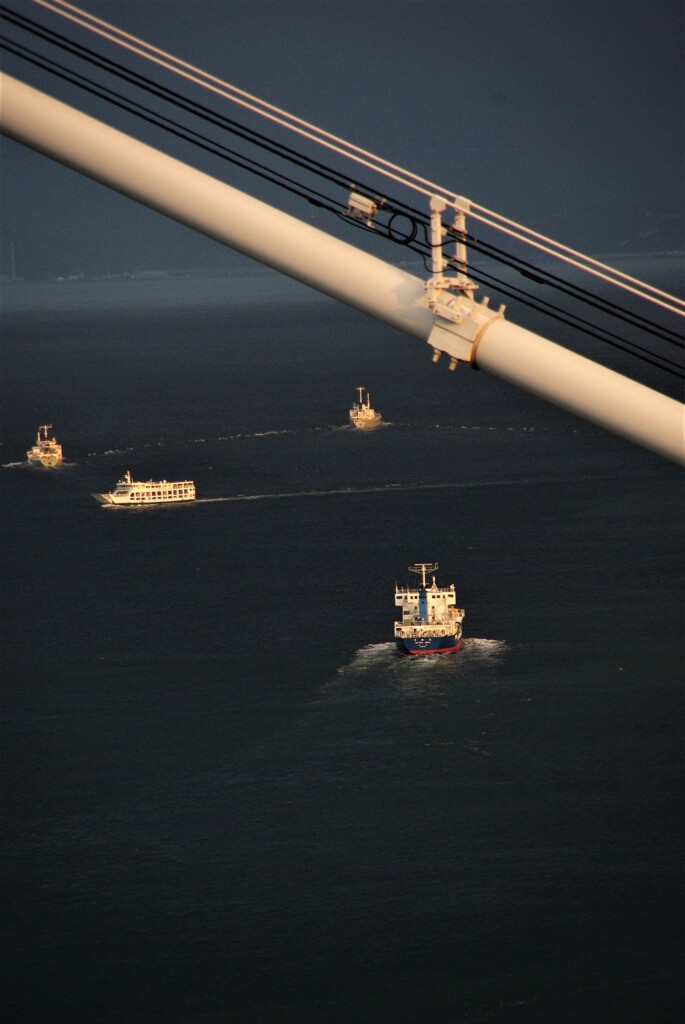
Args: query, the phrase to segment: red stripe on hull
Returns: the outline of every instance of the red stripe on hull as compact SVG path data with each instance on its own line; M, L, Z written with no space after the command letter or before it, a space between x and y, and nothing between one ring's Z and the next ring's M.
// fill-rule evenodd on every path
M463 648L463 641L461 641L455 646L445 648L429 649L420 649L410 650L404 647L404 653L411 655L436 655L455 652Z

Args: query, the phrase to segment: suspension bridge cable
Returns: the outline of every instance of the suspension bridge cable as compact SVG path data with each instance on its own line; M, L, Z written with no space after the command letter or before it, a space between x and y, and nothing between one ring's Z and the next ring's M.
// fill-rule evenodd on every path
M150 110L134 100L121 97L106 87L91 81L79 73L60 67L48 58L34 53L22 45L6 40L4 36L0 36L0 44L2 48L55 75L63 80L75 85L125 111L134 114L143 120L201 148L295 194L311 203L328 208L333 213L339 212L334 201L307 186L303 186L279 172L270 169L251 158L237 153L189 128L181 126L163 115ZM337 203L339 209L343 204Z
M598 261L479 205L465 200L448 190L311 124L172 55L63 0L31 0L36 4L134 53L221 95L309 139L425 195L441 194L452 206L465 201L471 210L481 211L471 215L494 228L602 279L680 315L685 316L685 301ZM641 290L631 287L629 283L640 286Z
M206 107L172 90L137 72L125 69L118 63L100 55L56 32L45 28L34 21L5 7L0 5L0 15L17 27L39 37L44 41L54 45L85 61L167 101L232 133L306 169L319 168L322 176L344 188L349 188L349 179L310 157L305 157L295 150L224 115L220 115Z
M470 269L470 275L475 280L487 285L495 284L499 292L537 311L602 342L624 353L680 379L685 380L685 371L677 364L645 349L631 342L623 342L614 335L607 336L608 332L602 329L598 330L587 322L524 292L481 270L474 272Z
M351 188L361 188L371 195L375 195L375 189L370 185L360 182L351 183L349 178L332 168L225 116L217 113L202 105L135 72L125 69L119 64L99 55L55 32L39 25L35 22L0 5L0 17L4 17L17 27L33 34L81 59L179 107L187 112L231 133L343 188L347 192ZM385 198L382 203L392 215L405 216L412 221L416 218L428 224L428 219L425 214L396 199L391 203Z
M485 217L492 218L511 228L515 228L518 232L522 232L539 242L543 242L556 247L562 252L582 260L593 266L616 275L624 280L641 286L648 289L654 293L670 300L685 309L685 300L681 299L622 272L576 250L539 233L474 202L470 205L480 213L471 215L485 223L491 223ZM524 242L526 240L515 233L506 231L501 225L497 229L510 234ZM551 253L559 258L559 253ZM537 244L535 248L544 248ZM533 241L527 243L532 245Z
M6 46L11 52L32 62L142 118L212 153L230 161L340 216L340 204L306 186L264 166L251 158L238 155L227 147L208 139L192 129L184 127L130 99L124 100L111 90L94 82L75 72L66 70L47 58L41 57L28 49L10 41ZM262 146L277 155L284 156L279 147L272 147L269 140L250 130L243 134L241 126L213 114L201 105L186 101L176 93L156 87L154 83L136 74L130 74L109 60L95 57L77 44L73 45L55 32L60 41L57 45L107 71L163 99L169 100L188 112L204 119L219 127L235 130L242 138ZM649 357L655 355L636 343L628 342L631 348L627 348L615 335L605 329L596 330L586 321L574 314L567 314L545 300L536 300L521 289L516 289L513 293L500 279L484 273L484 277L497 284L503 292L546 314L665 371L681 377L678 366L662 356L656 356L660 363ZM552 285L562 291L575 297L576 286L562 287L566 282L550 274L551 281L547 282L538 270L517 257L513 257L485 243L479 245L477 239L467 236L472 247L528 276ZM415 229L410 238L403 240L409 247L425 256L429 254L430 248L426 238L423 247L414 245ZM315 161L299 160L295 153L293 161L308 170L313 170L309 163L316 164L318 172L329 170ZM51 42L55 42L41 27L31 23L41 37ZM339 185L343 179L334 173L321 175ZM401 214L408 210L426 223L427 217L406 206ZM394 241L398 241L388 229L386 237ZM293 158L293 151L288 151L287 159ZM593 297L583 289L576 289L588 296ZM255 141L252 134L259 135L259 142ZM530 268L534 273L527 272L523 266ZM18 46L22 53L12 47ZM460 240L467 240L460 234ZM472 271L473 278L478 279Z
M542 271L526 261L508 254L486 242L468 235L470 249L510 267L527 278L555 289L632 326L639 328L668 343L685 349L685 341L682 336L667 328L657 325L638 314L624 309L616 304L554 275L547 271Z
M115 62L97 55L53 30L46 29L32 20L1 7L4 17L17 27L61 48L75 56L195 115L218 127L231 131L239 137L338 185L346 186L350 183L334 170L310 158L305 158L293 150L223 116L219 115L138 73L125 70ZM539 270L520 258L504 252L491 244L460 235L460 239L478 251L515 269L526 276L546 284L607 312L634 325L639 321L642 327L662 339L677 344L677 335L666 328L660 327L632 312L628 314L618 306L548 272ZM393 214L402 213L413 223L412 235L416 229L415 218L425 224L428 218L424 214L395 200L390 208ZM289 190L301 195L292 179L277 172L259 175L275 181L279 177L291 186ZM320 205L325 205L322 194L309 189L311 196L316 196ZM256 161L253 165L263 171L268 170ZM448 236L456 237L454 230L447 229ZM397 241L392 231L388 229L388 236ZM91 91L94 86L93 80L87 80ZM666 333L673 335L673 339L666 337ZM374 191L367 185L367 191Z

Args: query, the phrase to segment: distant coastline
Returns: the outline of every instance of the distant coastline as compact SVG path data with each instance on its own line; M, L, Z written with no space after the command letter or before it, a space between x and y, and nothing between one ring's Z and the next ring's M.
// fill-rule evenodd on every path
M218 266L202 268L155 268L98 273L86 271L81 271L52 275L42 275L24 277L20 275L13 277L6 275L0 275L0 284L49 284L94 283L190 279L201 280L252 277L278 273L266 267L224 267Z
M11 286L26 284L35 285L65 285L89 283L101 284L112 283L193 280L205 281L218 280L251 280L285 276L279 272L267 266L211 266L198 268L151 268L100 273L84 271L31 277L0 275L0 285ZM658 251L613 251L588 253L591 257L611 265L640 262L664 262L671 259L685 262L685 249ZM401 261L396 265L424 277L422 260ZM477 266L483 261L473 260L473 266ZM540 266L548 262L543 260Z

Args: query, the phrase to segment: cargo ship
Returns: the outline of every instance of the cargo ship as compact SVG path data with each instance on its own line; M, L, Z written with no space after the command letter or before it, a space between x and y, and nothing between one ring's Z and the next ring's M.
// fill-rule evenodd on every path
M169 482L165 480L140 482L133 480L128 470L112 492L100 493L93 493L93 497L102 505L126 506L155 505L189 501L195 500L196 495L194 482L190 481Z
M351 422L356 428L364 430L371 430L379 427L382 423L382 419L381 415L371 407L369 394L367 390L366 403L363 399L364 387L356 387L359 394L359 401L354 403L349 412L349 417Z
M426 654L442 654L460 650L463 645L462 624L465 614L464 610L457 608L455 586L441 587L437 585L434 573L439 569L438 563L417 563L408 567L410 572L422 578L419 586L395 587L395 606L402 608L402 619L394 624L395 643L400 653L413 655ZM426 575L432 574L432 583L427 586Z
M29 464L34 465L40 465L47 468L52 468L61 464L63 458L62 447L56 441L56 437L48 438L48 431L52 428L52 424L47 424L39 426L35 443L26 453Z

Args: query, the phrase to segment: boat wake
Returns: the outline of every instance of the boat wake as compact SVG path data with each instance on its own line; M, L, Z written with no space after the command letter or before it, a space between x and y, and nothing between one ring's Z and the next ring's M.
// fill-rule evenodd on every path
M376 644L370 644L356 651L351 661L338 669L338 675L361 674L379 669L391 669L401 657L393 641Z
M377 702L404 700L444 699L447 694L455 694L467 684L470 693L501 678L508 646L505 641L485 638L465 638L463 648L457 652L439 655L412 656L400 654L393 642L366 645L355 652L350 661L338 668L336 674L323 686L315 703L346 703L359 700Z
M546 433L549 429L544 426L502 425L461 424L437 423L429 424L409 421L389 424L397 427L415 430L435 431L445 433L483 433L492 432L501 433L505 432L510 433Z
M72 468L78 465L78 463L64 461L52 466L44 466L32 464L27 461L13 461L0 465L4 469L24 469L33 472L44 472L48 470L52 474L56 472L60 472L65 469Z
M155 449L171 449L197 445L222 444L308 434L337 434L341 432L363 435L374 432L359 431L350 423L298 428L272 429L250 432L241 432L213 437L197 437L181 439L161 438L141 446L129 446L115 447L101 451L92 451L87 453L89 458L107 458ZM394 428L454 433L483 432L512 432L523 433L544 432L547 428L520 426L484 426L476 424L431 424L408 422L383 421L378 428Z
M452 667L459 665L470 667L490 665L494 666L501 661L508 648L505 641L493 639L466 637L460 651L447 654L421 655L415 656L399 654L394 642L367 645L356 651L351 661L338 669L338 675L362 675L379 670L431 672L446 665Z
M463 656L471 663L495 664L501 660L509 649L506 641L484 638L477 638L471 637L464 640Z
M301 432L293 429L274 429L247 433L238 433L213 437L200 437L180 439L172 439L164 438L146 444L141 447L135 446L129 446L89 452L88 457L93 458L108 457L134 453L140 451L154 449L180 448L192 445L218 444L255 439L261 439L293 435ZM310 432L331 431L339 428L331 426L310 428Z
M289 492L278 492L205 498L197 499L196 504L219 503L287 499L396 492L408 492L478 488L508 486L522 482L511 480L466 482L456 481L437 483L414 483L406 484L394 483L364 487L350 487L330 489Z

